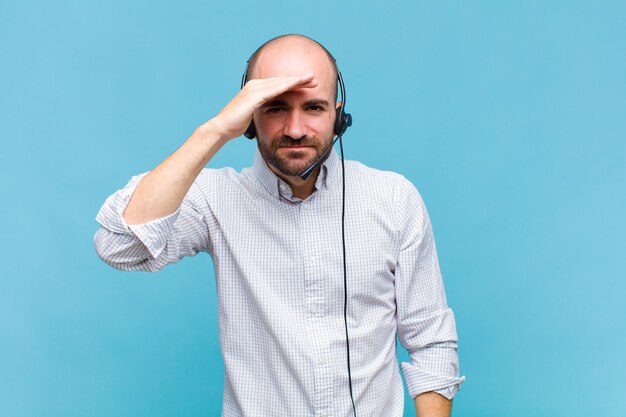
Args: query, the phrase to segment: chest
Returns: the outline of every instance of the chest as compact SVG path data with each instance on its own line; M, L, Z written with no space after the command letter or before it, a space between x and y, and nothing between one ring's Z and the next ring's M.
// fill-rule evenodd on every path
M317 308L334 311L339 314L342 310L344 278L343 249L345 241L347 283L351 299L366 306L373 303L378 303L388 307L394 303L394 273L398 248L396 228L391 207L386 205L385 201L375 201L356 195L347 195L345 214L345 240L342 236L342 215L341 196L320 194L308 200L298 203L262 200L252 204L216 211L219 228L215 241L214 258L219 278L224 281L230 273L245 281L247 290L265 294L278 294L281 302L299 305L304 301L314 303L311 311L315 312Z

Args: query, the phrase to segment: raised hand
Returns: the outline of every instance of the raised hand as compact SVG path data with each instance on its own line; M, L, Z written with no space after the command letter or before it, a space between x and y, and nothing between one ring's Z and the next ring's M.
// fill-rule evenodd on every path
M211 120L211 124L219 133L223 140L229 140L242 135L250 124L254 111L270 100L288 91L304 88L315 88L318 84L311 73L306 75L297 77L276 77L261 79L253 79L247 82L246 84L232 100Z

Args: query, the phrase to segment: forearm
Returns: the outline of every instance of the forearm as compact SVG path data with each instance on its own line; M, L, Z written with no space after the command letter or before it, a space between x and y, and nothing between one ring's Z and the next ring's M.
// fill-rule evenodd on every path
M317 86L312 74L302 76L259 79L249 81L218 115L196 129L190 137L182 146L148 174L143 177L134 192L123 214L124 219L128 225L141 224L170 215L177 210L201 170L226 142L243 134L249 125L255 111L267 101L292 89L305 88L313 88Z
M124 220L129 224L142 224L171 214L177 210L192 184L203 168L227 141L218 131L212 121L210 121L198 127L182 146L149 173L142 178L134 192L123 214Z
M417 396L415 399L416 417L450 417L452 405L452 401L437 393L433 392L427 392Z

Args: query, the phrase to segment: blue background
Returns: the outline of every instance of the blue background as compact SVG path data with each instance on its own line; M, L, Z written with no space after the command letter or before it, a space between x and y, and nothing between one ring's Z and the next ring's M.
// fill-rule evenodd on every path
M117 272L100 261L93 250L94 216L107 196L124 185L131 176L154 167L185 140L197 125L214 115L237 92L246 57L265 40L281 33L302 32L324 43L338 59L348 90L348 106L356 121L345 137L346 158L402 173L419 187L432 216L449 303L457 315L461 370L468 378L454 402L454 416L624 416L626 329L626 3L622 1L418 1L365 3L332 1L235 3L213 2L57 2L1 0L0 5L0 188L1 193L0 282L0 416L219 416L224 372L218 342L216 294L210 258L204 254L171 266L157 274ZM251 164L255 143L242 139L230 142L208 165L241 168ZM406 402L406 416L415 415L412 403Z

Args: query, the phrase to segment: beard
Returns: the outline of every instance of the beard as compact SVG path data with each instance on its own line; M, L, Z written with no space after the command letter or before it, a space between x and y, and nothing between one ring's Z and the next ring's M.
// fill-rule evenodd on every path
M273 140L268 144L263 141L258 141L258 147L261 154L265 161L271 165L284 175L289 176L298 176L300 175L323 156L326 160L330 153L324 155L328 145L326 145L317 140L314 140L307 136L296 140L287 136L282 136ZM302 146L308 148L301 150L292 150L285 148L290 146Z

